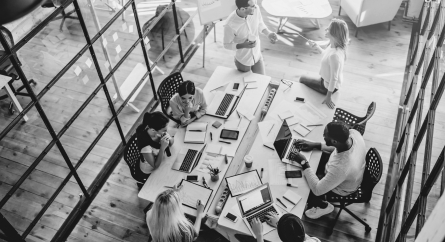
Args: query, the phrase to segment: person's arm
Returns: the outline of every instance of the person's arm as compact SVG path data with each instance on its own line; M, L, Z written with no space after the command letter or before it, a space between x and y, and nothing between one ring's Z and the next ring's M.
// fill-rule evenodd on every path
M204 206L198 198L197 204L196 211L197 209L197 214L196 219L194 225L195 238L196 240L199 235L201 224L201 222L205 215L204 210Z
M236 50L237 48L237 44L234 42L235 34L232 28L227 24L225 25L224 26L224 32L223 45L225 49L232 50Z
M258 31L263 34L267 36L268 38L273 44L277 42L278 38L277 34L276 33L269 30L265 24L262 16L261 11L258 10ZM259 7L256 8L259 9Z
M335 89L336 84L339 80L341 73L341 65L339 56L336 54L332 54L333 55L329 56L330 74L329 82L328 91L324 100L323 103L326 103L327 106L331 108L335 108L335 104L332 100L332 94Z
M155 158L152 152L148 153L141 153L146 162L147 162L154 168L152 169L157 169L161 163L162 161L164 152L160 150L158 155L156 159Z
M195 98L199 101L199 105L200 105L199 109L195 112L195 114L197 118L201 118L206 113L207 105L205 97L202 90L198 89L196 89L196 94L197 94Z
M189 120L190 118L190 116L188 112L187 116L184 111L179 107L179 103L178 105L173 99L171 100L170 101L170 106L172 110L173 117L176 119L180 120L182 124Z
M321 151L325 152L326 153L332 153L335 149L336 148L332 146L328 146L325 144L321 143Z
M330 191L336 187L340 184L345 180L345 172L340 168L333 166L329 166L329 170L325 176L320 180L315 173L315 171L310 167L306 168L303 172L310 188L314 195L319 196L324 194Z

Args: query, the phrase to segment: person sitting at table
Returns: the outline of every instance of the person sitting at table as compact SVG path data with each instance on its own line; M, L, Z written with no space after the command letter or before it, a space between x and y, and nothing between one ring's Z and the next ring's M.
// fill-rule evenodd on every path
M322 216L330 213L334 210L334 206L325 200L326 195L333 193L337 196L346 196L356 191L359 187L362 181L366 163L365 159L366 155L366 146L362 136L357 130L349 129L343 122L330 122L326 127L324 131L324 135L325 144L303 140L296 140L303 151L309 151L315 149L321 150L328 154L322 155L317 172L310 166L305 156L298 152L291 153L291 158L301 164L305 178L311 190L308 200L308 208L305 212L306 216L312 219L316 219Z
M325 104L330 108L334 108L335 104L332 100L332 94L339 90L342 84L343 78L343 69L346 58L346 52L349 41L349 31L346 22L340 19L335 19L334 17L326 30L325 37L329 38L329 43L324 49L314 41L309 41L310 46L316 49L323 54L322 56L321 65L318 77L301 76L300 81L302 83L314 90L326 96L323 102Z
M267 219L266 222L271 226L277 229L278 235L282 242L320 242L319 238L308 236L305 232L303 224L299 217L293 214L289 213L285 214L280 217L278 215L271 213L267 214L269 215L265 215ZM255 235L257 242L264 242L262 232L263 228L262 224L258 218L255 218L252 222L252 230Z
M149 241L158 242L189 242L193 241L198 237L201 225L201 222L204 216L204 206L199 199L196 206L197 214L194 226L186 217L182 209L182 203L178 193L177 194L178 189L175 185L174 189L169 189L163 192L158 195L151 210L146 214L146 219L150 234Z
M167 124L169 123L169 119L161 112L157 111L150 113L145 113L142 124L136 129L138 147L142 156L141 158L140 165L142 172L149 174L155 169L159 167L164 158L164 154L167 147L172 146L175 140L167 133Z
M171 98L170 102L170 106L172 109L173 117L178 120L180 120L182 125L185 126L189 124L195 120L200 118L206 113L207 105L202 89L196 88L192 81L185 81L180 84L175 95Z

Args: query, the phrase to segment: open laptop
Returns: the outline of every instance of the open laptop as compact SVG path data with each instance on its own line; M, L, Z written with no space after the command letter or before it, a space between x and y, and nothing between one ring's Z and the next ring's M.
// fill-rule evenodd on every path
M237 106L239 103L246 89L247 85L245 85L243 89L238 96L231 94L223 92L218 92L213 99L211 103L208 107L206 113L208 115L221 118L226 119L235 111Z
M241 214L241 216L244 222L253 236L255 237L251 227L251 222L255 217L259 218L263 225L263 234L267 233L274 229L275 229L266 223L266 219L268 219L264 216L271 212L275 213L281 216L281 212L278 208L273 199L269 184L265 183L250 191L242 195L236 197L237 201Z
M300 138L292 138L292 133L285 119L284 120L275 140L273 145L282 162L290 164L294 166L301 167L301 166L297 161L290 159L290 152L299 152L307 158L308 162L313 151L301 151L299 146L296 141Z
M185 152L181 150L177 158L172 167L173 170L182 171L180 172L190 173L197 165L198 164L206 145L204 145L200 151L192 149L189 149Z

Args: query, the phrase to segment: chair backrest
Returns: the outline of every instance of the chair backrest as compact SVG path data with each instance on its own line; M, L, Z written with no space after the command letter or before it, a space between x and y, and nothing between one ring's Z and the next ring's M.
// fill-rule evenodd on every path
M160 85L159 85L157 93L160 100L162 112L168 117L172 120L179 124L180 124L180 120L174 119L170 113L168 113L169 103L170 100L177 91L179 84L183 82L183 80L182 76L180 72L175 72L164 79Z
M135 133L130 139L127 143L127 144L124 151L124 159L128 166L129 166L130 172L133 178L138 182L144 183L149 175L142 172L139 165L140 159L141 159L140 150L138 146L137 137L137 133Z
M368 201L371 199L372 193L373 190L376 184L380 181L383 171L383 164L380 156L378 152L375 148L370 148L366 155L366 167L363 176L363 180L361 184L361 187L363 192L363 196L364 200Z

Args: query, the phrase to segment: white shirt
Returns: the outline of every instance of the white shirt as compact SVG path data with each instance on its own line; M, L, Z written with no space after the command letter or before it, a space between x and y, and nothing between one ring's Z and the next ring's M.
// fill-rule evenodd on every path
M252 66L262 58L260 43L259 33L262 33L264 29L267 29L266 25L264 24L260 9L256 4L256 8L253 15L249 15L245 18L241 18L236 12L236 10L229 15L225 23L224 28L224 48L231 50L236 50L235 59L242 64L246 66ZM255 37L256 41L256 46L253 48L249 48L237 49L236 46L238 44L243 43L247 40L249 35Z
M340 89L342 83L343 77L343 68L345 60L345 51L339 48L331 48L329 45L328 48L323 51L322 61L321 62L321 66L319 74L324 80L324 84L328 91L332 92L336 89Z

